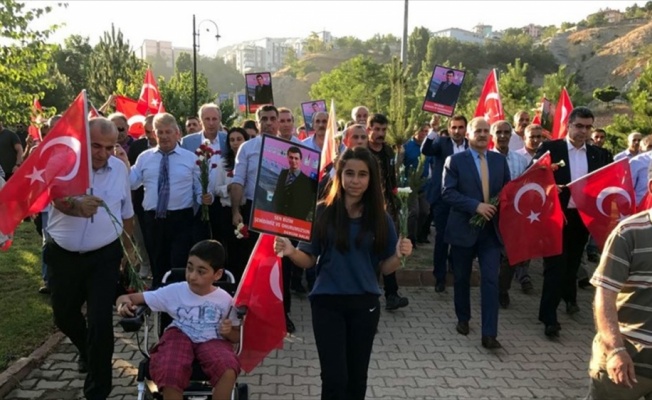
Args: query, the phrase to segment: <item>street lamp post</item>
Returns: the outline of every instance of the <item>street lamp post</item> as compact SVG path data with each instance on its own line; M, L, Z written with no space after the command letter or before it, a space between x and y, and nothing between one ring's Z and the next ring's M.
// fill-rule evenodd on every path
M199 29L204 22L209 22L215 27L216 33L215 38L217 41L221 37L219 34L219 29L217 25L214 21L207 19L202 21L198 24L196 24L196 18L193 13L193 107L194 115L197 115L198 109L198 99L197 76L197 54L200 45L199 41L200 37ZM208 28L205 30L208 32Z

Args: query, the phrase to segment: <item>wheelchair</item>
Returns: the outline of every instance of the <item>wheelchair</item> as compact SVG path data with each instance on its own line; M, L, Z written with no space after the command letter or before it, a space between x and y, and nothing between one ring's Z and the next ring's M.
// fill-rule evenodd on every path
M145 305L141 305L137 309L133 317L121 319L119 323L125 332L136 332L136 339L139 350L144 357L138 366L137 382L138 400L143 400L147 398L162 400L163 398L156 385L152 380L149 373L150 358L149 351L149 345L150 331L154 330L157 340L161 337L166 327L172 322L172 318L166 313L154 313L154 327L151 326L150 316L153 312ZM184 400L210 400L212 395L212 387L207 376L200 367L199 362L195 360L192 367L192 373L189 386L184 390L183 395ZM224 274L225 280L216 281L213 285L223 289L233 297L237 288L234 277L231 272L225 269ZM162 285L185 281L185 268L175 268L165 274L162 281ZM248 385L236 383L231 394L231 400L248 400ZM236 310L242 326L246 310ZM241 348L239 344L235 348L236 355L239 355ZM140 330L144 324L144 331L141 339ZM241 343L243 331L242 327L240 331ZM151 397L146 397L147 392L151 394Z

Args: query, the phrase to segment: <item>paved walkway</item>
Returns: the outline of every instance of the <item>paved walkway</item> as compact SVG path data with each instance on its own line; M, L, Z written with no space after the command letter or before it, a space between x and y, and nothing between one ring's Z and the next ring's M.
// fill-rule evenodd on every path
M383 312L370 366L367 397L371 399L412 399L503 398L575 399L585 397L588 380L587 368L594 328L591 313L592 290L579 290L578 301L582 311L571 319L560 308L561 338L551 343L543 334L543 326L537 321L538 303L542 279L540 262L535 262L531 269L537 291L532 295L522 295L517 285L512 290L512 304L509 309L500 311L499 338L504 348L493 353L480 346L479 288L472 288L473 317L470 323L471 333L467 338L456 333L451 287L443 294L438 294L430 287L403 288L402 292L410 298L410 306L395 312ZM311 326L308 299L294 297L292 317L298 329L295 334L287 339L284 350L272 353L252 374L241 377L240 381L250 384L250 398L265 400L318 399L320 392L319 364ZM82 399L83 376L76 372L75 351L69 341L64 340L39 368L31 372L5 399ZM134 335L122 333L117 326L112 400L131 400L136 398L135 373L141 356L136 347Z

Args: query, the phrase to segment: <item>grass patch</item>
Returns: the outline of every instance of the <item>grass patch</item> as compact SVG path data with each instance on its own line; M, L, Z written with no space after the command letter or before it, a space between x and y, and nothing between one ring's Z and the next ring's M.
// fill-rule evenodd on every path
M16 231L13 246L6 252L0 252L0 311L0 371L5 370L14 360L28 355L41 344L55 331L49 297L38 293L38 288L42 285L40 257L42 238L37 234L33 223L22 222Z

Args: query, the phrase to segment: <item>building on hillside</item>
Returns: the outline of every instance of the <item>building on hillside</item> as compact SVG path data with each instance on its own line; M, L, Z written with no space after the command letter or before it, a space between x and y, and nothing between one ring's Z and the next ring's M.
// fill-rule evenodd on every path
M135 52L138 58L145 60L151 60L160 57L165 61L167 67L173 68L180 54L185 53L192 55L192 48L174 47L170 41L158 41L149 39L145 39L140 47Z
M257 72L273 72L281 68L284 64L285 58L289 50L293 49L298 57L302 57L304 40L300 38L263 38L261 39L244 42L218 50L218 56L222 57L226 63L231 63L236 69L242 73ZM325 41L331 42L332 38L329 32L320 32L320 38Z
M618 10L615 10L607 8L605 10L601 9L597 12L588 16L587 15L587 19L592 16L598 15L599 14L603 14L604 17L607 22L608 23L612 24L621 22L624 17L624 14Z
M526 26L522 28L523 32L531 37L535 39L537 39L541 36L542 30L542 26L530 23Z
M450 28L432 33L432 35L436 37L445 37L454 39L462 42L480 44L480 45L484 44L485 40L494 40L500 38L500 33L494 32L491 25L478 24L474 27L474 31L470 31L458 28Z

